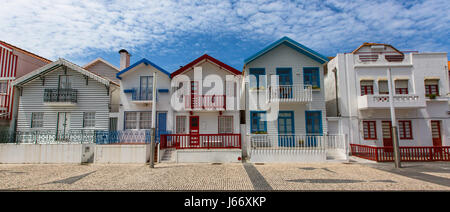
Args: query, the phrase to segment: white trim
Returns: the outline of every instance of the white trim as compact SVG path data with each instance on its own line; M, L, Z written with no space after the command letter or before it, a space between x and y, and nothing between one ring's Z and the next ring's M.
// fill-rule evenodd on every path
M15 86L22 83L29 78L33 76L38 75L43 72L56 65L62 65L67 67L80 73L100 82L101 83L107 86L109 86L111 81L102 77L82 68L81 67L70 62L64 59L61 58L56 61L52 63L50 63L17 79L12 82L12 85Z
M1 47L7 50L12 52L13 50L5 46L0 43L0 47Z

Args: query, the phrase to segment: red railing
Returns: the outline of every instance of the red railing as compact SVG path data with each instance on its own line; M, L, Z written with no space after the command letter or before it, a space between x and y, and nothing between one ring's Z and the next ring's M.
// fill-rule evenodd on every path
M187 95L185 100L185 108L188 109L214 109L221 108L226 109L226 95Z
M182 134L167 134L165 135L161 135L160 141L160 145L161 149L171 148L182 149L241 149L241 134L202 134L198 135Z
M410 146L406 147L400 147L400 155L401 161L411 162L418 161L450 161L450 146L443 146L437 147L433 146L423 147L425 146L415 147ZM354 144L350 144L351 150L351 155L374 161L381 162L389 162L394 161L393 148L391 147L377 147L362 145Z

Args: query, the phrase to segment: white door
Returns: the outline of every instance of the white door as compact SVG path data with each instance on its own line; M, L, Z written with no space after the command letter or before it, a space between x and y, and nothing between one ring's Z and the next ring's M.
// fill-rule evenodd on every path
M57 139L60 140L67 140L69 139L69 135L68 135L70 128L70 113L63 112L59 112L58 114L58 118L57 135Z

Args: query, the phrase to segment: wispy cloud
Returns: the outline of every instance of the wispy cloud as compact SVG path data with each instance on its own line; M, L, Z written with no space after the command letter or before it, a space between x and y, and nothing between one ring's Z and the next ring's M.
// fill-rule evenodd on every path
M261 45L286 35L326 55L332 55L338 52L347 52L366 41L391 43L402 49L428 51L448 51L450 44L448 40L450 36L450 4L445 0L385 1L375 0L371 1L361 0L328 0L320 1L316 0L300 1L238 0L226 1L222 0L198 1L180 0L176 1L142 0L126 1L112 0L90 1L58 0L35 1L29 0L2 0L0 10L0 39L15 44L52 59L63 57L75 58L102 52L116 51L121 48L127 48L131 50L153 52L155 54L176 54L186 48L205 47L202 43L194 42L189 38L201 36L209 39L212 44L221 42L220 37L234 38L238 41L229 45L240 46L239 42L249 42ZM249 55L235 55L232 60L238 57L244 57Z

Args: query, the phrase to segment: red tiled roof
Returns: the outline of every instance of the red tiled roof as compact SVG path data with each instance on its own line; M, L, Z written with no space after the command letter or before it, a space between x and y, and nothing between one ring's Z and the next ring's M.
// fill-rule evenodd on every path
M208 60L231 72L237 75L240 75L241 73L241 72L234 68L212 57L206 54L205 54L200 57L196 59L188 64L182 67L171 74L171 78L182 73L190 68L194 66L200 62L206 59L208 62Z

